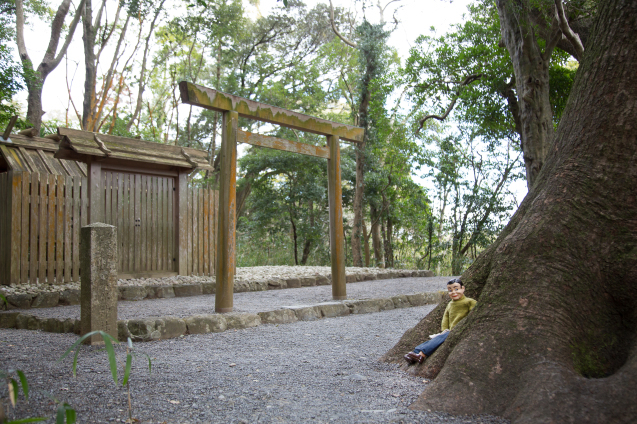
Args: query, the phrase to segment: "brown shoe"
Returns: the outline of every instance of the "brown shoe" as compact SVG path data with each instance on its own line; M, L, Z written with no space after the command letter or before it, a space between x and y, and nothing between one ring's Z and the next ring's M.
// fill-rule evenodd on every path
M404 355L404 359L409 363L412 364L418 361L418 359L413 357L413 353L411 352L408 353Z
M404 357L407 361L411 363L415 363L416 362L421 363L424 361L424 357L420 355L413 352L408 352Z

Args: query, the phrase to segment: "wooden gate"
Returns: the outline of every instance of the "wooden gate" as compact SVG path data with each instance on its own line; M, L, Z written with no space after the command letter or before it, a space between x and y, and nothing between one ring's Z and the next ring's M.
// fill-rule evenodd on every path
M119 257L118 270L119 278L132 278L142 276L176 275L175 268L175 189L175 177L138 174L103 169L102 174L102 182L105 189L104 210L104 219L106 223L117 227Z

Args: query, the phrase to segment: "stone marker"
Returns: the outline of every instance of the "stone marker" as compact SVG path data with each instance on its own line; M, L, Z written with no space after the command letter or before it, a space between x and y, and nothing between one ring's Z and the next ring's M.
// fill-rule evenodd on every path
M101 223L94 223L81 228L80 233L80 245L81 313L81 334L83 335L93 331L102 330L117 339L118 334L117 321L117 300L118 296L117 283L117 246L116 227ZM103 343L102 337L96 335L87 339L85 343L93 345Z

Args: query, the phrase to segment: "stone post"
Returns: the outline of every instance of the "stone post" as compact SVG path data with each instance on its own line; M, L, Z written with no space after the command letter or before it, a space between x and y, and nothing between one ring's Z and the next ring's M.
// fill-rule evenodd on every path
M101 330L117 339L118 334L117 329L117 238L116 227L101 223L94 223L80 228L80 268L81 290L81 335L94 331ZM102 336L92 336L86 340L87 345L103 344Z

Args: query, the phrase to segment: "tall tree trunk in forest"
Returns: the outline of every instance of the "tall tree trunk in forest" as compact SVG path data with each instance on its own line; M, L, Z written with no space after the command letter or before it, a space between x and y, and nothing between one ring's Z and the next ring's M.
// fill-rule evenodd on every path
M393 239L393 224L391 216L387 216L387 224L386 226L387 234L386 238L387 242L385 249L386 253L386 267L393 268L395 266L394 262Z
M308 236L305 242L300 265L306 265L307 261L309 257L311 245L311 236ZM313 207L314 201L310 199L308 202L308 206L310 218L310 226L313 230L315 223L314 209Z
M297 230L296 225L293 218L292 208L290 208L289 211L289 219L291 223L292 235L293 242L294 258L295 265L299 265L298 256L298 241Z
M82 17L83 25L83 34L85 73L84 94L82 116L82 129L86 131L95 131L97 124L95 113L97 73L97 57L95 51L97 33L100 27L101 16L107 1L103 0L93 23L92 0L86 0ZM101 40L101 49L108 40ZM113 30L117 22L117 17L113 25ZM120 5L117 10L117 16L119 15Z
M549 75L550 59L554 48L562 36L558 25L554 25L552 37L546 41L544 51L540 47L531 18L531 6L528 0L497 0L497 6L499 15L502 38L512 60L518 97L520 137L526 171L527 185L530 190L545 161L546 155L552 145L554 134L551 105L549 99Z
M354 198L353 205L354 218L353 223L351 241L353 266L358 267L363 267L361 245L363 218L364 177L365 155L364 151L365 147L365 142L356 143L355 149L356 157L356 177ZM359 109L359 115L364 114L366 120L368 103L368 98L367 101L361 101L361 106ZM367 138L367 129L365 132L365 138Z
M428 234L428 250L427 248L428 256L428 264L427 269L431 271L431 267L432 253L433 253L432 249L433 225L433 216L430 216L428 222L427 230Z
M371 226L371 232L373 251L374 252L375 266L380 268L384 268L384 263L382 250L381 246L380 225L379 226L380 218L379 213L374 205L370 205L370 215L372 223Z
M364 247L363 245L364 255L364 266L369 268L370 264L370 257L369 238L370 234L368 234L368 233L365 220L364 219L362 223L363 235L363 241Z
M411 408L461 414L490 413L506 417L517 423L631 423L637 415L637 381L637 198L635 194L637 137L637 72L637 0L609 0L602 2L552 148L535 184L503 232L463 275L467 288L466 295L479 300L476 308L454 328L443 345L421 365L410 368L412 373L434 379ZM388 361L402 361L402 354L424 340L426 335L438 331L446 301L406 334L383 358Z
M24 37L24 26L25 22L23 0L15 0L16 24L16 40L19 54L25 74L25 81L28 92L27 103L28 107L26 118L36 130L40 130L43 112L42 107L42 92L44 83L49 74L57 67L66 53L80 19L85 0L81 0L73 18L69 25L67 34L62 47L58 50L58 45L60 40L65 18L70 8L71 0L62 0L51 23L51 34L45 54L40 64L35 69L28 53Z

